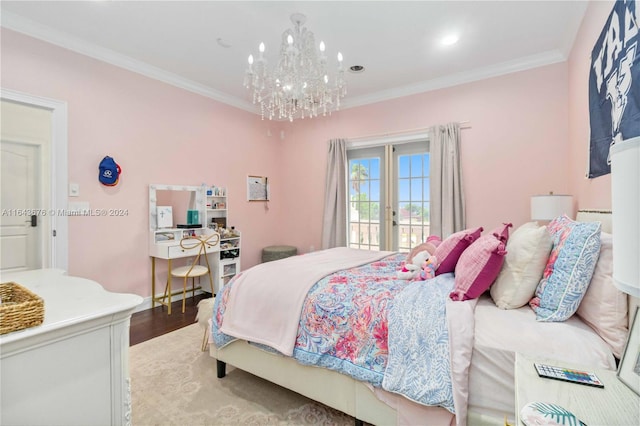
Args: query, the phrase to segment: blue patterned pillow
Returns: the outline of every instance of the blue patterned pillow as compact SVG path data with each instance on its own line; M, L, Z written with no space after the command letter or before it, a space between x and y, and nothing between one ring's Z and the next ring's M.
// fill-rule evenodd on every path
M600 222L583 223L574 221L565 215L555 219L547 226L553 240L553 247L544 271L543 276L536 289L535 296L530 302L530 306L535 310L537 321L564 321L575 313L590 283L600 251L600 240L601 226Z

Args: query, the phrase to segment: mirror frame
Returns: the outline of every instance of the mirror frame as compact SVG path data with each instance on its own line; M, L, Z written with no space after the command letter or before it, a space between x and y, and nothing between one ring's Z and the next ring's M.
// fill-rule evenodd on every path
M195 208L198 210L200 218L204 218L206 220L205 198L206 190L205 186L168 185L167 185L155 184L149 184L149 228L152 232L157 230L157 190L170 191L184 191L193 192L195 195Z

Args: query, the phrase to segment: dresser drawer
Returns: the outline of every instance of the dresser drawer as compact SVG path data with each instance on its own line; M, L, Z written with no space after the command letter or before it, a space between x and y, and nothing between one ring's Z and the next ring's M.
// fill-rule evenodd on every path
M182 248L179 244L174 246L170 246L168 252L169 258L178 258L183 257L194 256L198 254L200 249L200 244L193 248L187 249Z

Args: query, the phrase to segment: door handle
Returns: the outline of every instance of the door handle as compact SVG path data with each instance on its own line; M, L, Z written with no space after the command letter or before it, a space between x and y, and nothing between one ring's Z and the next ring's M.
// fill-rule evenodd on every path
M31 227L37 227L37 215L31 215L30 224L31 222Z

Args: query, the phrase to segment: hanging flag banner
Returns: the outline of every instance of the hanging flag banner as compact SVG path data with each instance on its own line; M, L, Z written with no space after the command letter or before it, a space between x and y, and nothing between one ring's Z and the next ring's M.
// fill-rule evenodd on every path
M610 147L620 141L640 135L640 67L639 24L635 0L621 0L616 2L603 30L594 47L591 57L591 67L589 79L590 144L588 177L593 178L610 173Z

